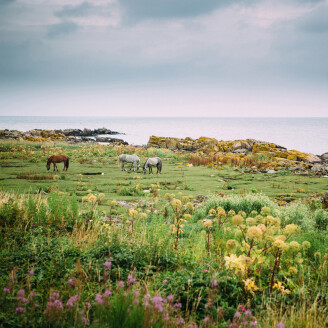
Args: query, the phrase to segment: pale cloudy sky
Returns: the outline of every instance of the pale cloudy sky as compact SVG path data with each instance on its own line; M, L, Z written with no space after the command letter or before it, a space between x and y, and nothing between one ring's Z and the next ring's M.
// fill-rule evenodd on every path
M0 115L95 115L118 116L328 116L328 0L91 0L0 0Z

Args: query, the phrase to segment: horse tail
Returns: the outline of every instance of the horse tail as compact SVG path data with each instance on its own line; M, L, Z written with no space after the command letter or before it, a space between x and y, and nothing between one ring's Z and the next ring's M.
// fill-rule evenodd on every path
M69 158L67 158L66 163L66 171L68 169L69 165Z

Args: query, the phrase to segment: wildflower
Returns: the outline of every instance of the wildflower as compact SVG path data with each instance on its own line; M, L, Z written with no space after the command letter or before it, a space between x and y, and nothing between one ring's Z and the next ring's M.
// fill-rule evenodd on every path
M279 239L278 239L273 242L273 246L281 250L282 251L286 251L284 250L288 249L288 245L283 241Z
M230 210L228 213L228 217L232 217L236 214L234 210Z
M178 199L173 199L171 202L172 207L176 209L180 208L182 205L181 201Z
M183 196L182 199L182 203L184 203L184 204L188 202L189 201L189 197L187 196Z
M111 291L107 289L107 291L106 289L102 296L104 298L106 298L112 295L112 292Z
M211 216L216 215L216 210L214 209L210 209L208 213L208 215L210 215Z
M252 316L252 312L249 310L247 310L243 313L247 316Z
M85 324L89 322L89 319L84 316L82 316L81 320L83 324Z
M232 239L229 239L226 243L226 248L227 250L231 250L235 248L237 245L237 244L236 240Z
M79 295L77 294L75 295L70 298L69 299L66 304L67 307L73 307L75 305L79 298Z
M167 301L172 302L174 300L174 296L171 294L170 294L166 297Z
M257 320L256 322L255 320L251 322L250 325L252 327L257 327Z
M299 243L295 241L291 241L288 246L289 246L289 249L294 252L296 252L300 251L301 247Z
M176 321L177 326L183 326L185 324L184 320L181 316L177 318Z
M4 287L3 292L9 294L10 294L10 289L6 287Z
M265 225L263 224L259 224L257 227L261 229L263 233L265 233L267 229Z
M270 215L271 213L271 209L268 207L263 207L261 210L261 215L266 216Z
M172 197L173 196L169 193L166 193L164 196L165 199L170 200Z
M67 283L70 287L74 287L75 284L75 280L71 278L67 281Z
M34 303L33 306L35 307L39 307L39 304L38 303Z
M107 261L104 263L104 267L108 269L110 269L112 266L112 262L111 261Z
M25 311L26 310L22 307L17 307L15 311L17 313L24 313Z
M90 307L91 305L91 303L90 302L86 302L84 303L86 307Z
M240 215L234 215L232 218L232 224L238 226L244 223L244 220L242 216Z
M163 310L162 301L163 303L163 298L159 296L154 296L151 300L153 304L155 310L159 312L162 312Z
M209 316L206 316L203 321L205 322L203 323L209 323L210 319Z
M136 280L132 275L129 275L127 278L128 285L132 285Z
M246 224L250 226L254 226L256 224L256 220L254 218L250 217L249 216L246 220Z
M240 318L241 317L241 313L238 311L237 311L234 316L236 318Z
M164 279L163 282L165 284L169 281L166 279Z
M211 283L211 287L214 288L218 286L218 284L217 280L212 280Z
M104 304L104 301L101 294L97 294L95 298L95 302L101 305Z
M213 221L211 220L207 220L203 223L204 227L209 228L211 228L213 225Z
M38 295L33 291L31 292L30 292L29 296L32 297L34 297Z
M298 273L298 269L295 267L293 266L289 268L289 273L292 275L296 275Z
M291 235L299 232L300 231L300 227L294 224L290 224L285 227L284 232L287 235Z
M207 273L209 271L205 269L205 270L202 271L205 273Z
M139 219L143 219L142 220L147 218L147 214L145 213L140 213L139 217L141 218Z
M279 322L279 324L278 322L276 327L279 328L285 328L285 326L283 322Z
M302 244L303 249L306 250L310 248L311 247L311 243L307 241L304 241Z
M34 270L32 269L28 271L28 274L31 276L35 275L34 274Z
M217 210L217 216L220 218L224 218L226 217L226 213L225 211L222 207L218 207Z
M321 257L321 253L318 251L314 253L314 257L317 259L319 259Z
M186 205L187 209L191 211L192 209L193 211L193 206L192 202L188 202Z
M181 306L183 305L179 302L180 303L176 303L175 302L174 307L179 308L183 307Z
M129 216L133 218L137 218L135 217L139 214L138 213L136 210L132 209L130 210L129 211Z
M258 241L262 239L262 236L263 234L261 229L255 226L251 226L253 227L248 228L247 233L247 237L256 241Z
M21 297L25 296L25 290L24 289L20 289L17 293L18 298L19 297Z
M239 305L238 308L242 310L244 313L246 311L245 307L243 305Z
M240 211L239 210L238 215L241 215L244 219L246 216L246 212L244 211Z
M123 281L119 281L117 284L118 287L124 287L124 282Z
M187 220L191 219L191 215L189 214L184 214L185 221L186 220Z

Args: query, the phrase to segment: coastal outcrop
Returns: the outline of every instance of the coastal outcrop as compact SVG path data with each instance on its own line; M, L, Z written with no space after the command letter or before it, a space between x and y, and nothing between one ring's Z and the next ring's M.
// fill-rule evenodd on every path
M300 167L301 166L307 169L312 169L312 172L322 175L328 174L328 152L320 156L310 153L306 153L295 150L289 150L285 147L273 143L251 139L228 141L219 141L214 138L201 137L197 139L193 139L188 137L183 139L166 137L150 136L147 146L157 148L166 148L172 150L191 152L196 152L200 155L207 155L214 156L224 154L229 157L241 158L250 155L265 159L268 161L272 162L273 166L278 166L291 167L296 165Z
M95 129L95 130L86 129L80 130L82 129L46 130L38 129L30 130L25 132L14 130L0 130L0 139L9 139L23 141L48 142L52 141L74 143L82 143L80 142L89 143L115 143L119 144L128 145L128 143L121 139L109 137L106 135L116 135L121 133L114 131L105 128Z

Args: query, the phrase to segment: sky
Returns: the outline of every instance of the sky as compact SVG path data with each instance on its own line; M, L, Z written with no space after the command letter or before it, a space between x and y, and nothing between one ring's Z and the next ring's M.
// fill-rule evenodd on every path
M328 117L328 0L88 0L0 0L0 115L51 115L148 116L283 117Z

